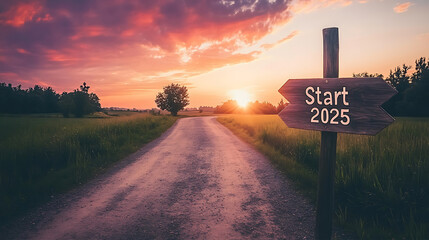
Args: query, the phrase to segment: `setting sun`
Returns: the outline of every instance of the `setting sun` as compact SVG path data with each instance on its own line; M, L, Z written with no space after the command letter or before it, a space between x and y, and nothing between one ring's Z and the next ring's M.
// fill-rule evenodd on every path
M235 100L240 107L246 107L251 100L251 96L247 91L240 89L236 90L231 90L230 92L230 96L231 96L233 100Z

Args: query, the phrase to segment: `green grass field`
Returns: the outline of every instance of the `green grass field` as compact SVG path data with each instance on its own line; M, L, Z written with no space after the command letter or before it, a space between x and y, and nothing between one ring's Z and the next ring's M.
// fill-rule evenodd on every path
M0 224L5 222L30 208L47 199L53 194L62 192L86 181L97 173L101 172L113 163L136 151L144 144L158 137L176 121L177 117L165 116L154 116L147 114L125 112L113 114L117 116L109 116L102 114L92 116L88 118L62 118L55 115L5 116L0 116Z
M345 134L339 134L337 144L336 185L336 222L356 232L361 239L429 239L429 119L398 118L396 122L376 136L368 136ZM218 117L219 121L245 140L252 144L277 164L296 184L305 193L313 200L316 200L317 175L320 141L320 132L293 129L287 128L277 115L235 115L225 116Z

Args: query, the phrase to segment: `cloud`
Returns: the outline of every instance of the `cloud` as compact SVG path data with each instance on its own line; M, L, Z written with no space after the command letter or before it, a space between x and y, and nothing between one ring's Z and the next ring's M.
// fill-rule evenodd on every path
M397 13L402 13L408 11L409 7L413 5L413 3L409 2L404 2L406 3L398 4L396 5L393 10Z
M57 91L69 91L76 88L84 81L98 87L98 91L105 95L124 94L128 91L143 92L159 88L171 81L179 81L186 84L187 79L225 66L249 62L258 58L262 52L277 46L294 37L299 32L294 32L274 43L265 43L264 37L272 33L274 29L287 23L291 18L293 10L303 6L309 6L313 9L334 5L345 6L352 2L348 0L297 0L292 7L291 0L168 0L151 1L129 0L58 1L50 0L1 0L0 5L0 72L0 82L22 83L31 86L37 83L47 84L58 87Z
M302 12L307 13L312 12L319 9L328 7L333 6L338 6L345 7L350 5L354 2L351 0L298 0L291 6L290 11L294 13L298 13ZM359 3L365 3L368 1L366 0L358 0Z
M261 48L265 48L263 49L268 50L272 48L285 42L286 41L291 39L296 36L299 32L298 31L294 31L287 36L281 39L274 43L264 44L261 45Z
M68 88L90 78L97 82L121 81L126 82L139 82L150 81L156 76L166 72L176 71L181 72L181 77L192 76L228 65L252 61L259 55L259 51L243 53L238 50L257 44L264 37L272 32L276 27L284 24L290 19L289 0L218 0L166 0L154 1L120 0L68 1L31 0L5 1L0 2L0 73L15 73L16 75L0 74L0 81L28 80L35 82L39 79L51 84Z
M10 7L7 11L0 13L0 24L10 25L14 27L19 27L23 25L27 22L32 21L38 13L42 10L42 6L39 3L35 2L31 2L29 3L19 3ZM41 21L45 20L49 20L49 18L45 19L45 17L43 17L43 19L40 15L36 20Z

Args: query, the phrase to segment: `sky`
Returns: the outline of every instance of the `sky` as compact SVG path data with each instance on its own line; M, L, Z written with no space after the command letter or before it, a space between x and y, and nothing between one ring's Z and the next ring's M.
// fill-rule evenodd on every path
M95 0L91 1L79 0L1 0L0 5L0 81L27 88L35 85L50 86L59 93L76 89L85 81L100 98L102 107L121 107L142 109L155 107L154 97L167 85L176 82L189 88L191 107L219 105L230 99L245 95L248 100L268 101L276 105L282 97L277 90L290 78L322 78L322 28L338 27L340 44L340 77L351 77L353 73L363 72L389 74L389 70L403 64L414 65L414 61L421 57L429 58L429 1L425 0L205 0Z

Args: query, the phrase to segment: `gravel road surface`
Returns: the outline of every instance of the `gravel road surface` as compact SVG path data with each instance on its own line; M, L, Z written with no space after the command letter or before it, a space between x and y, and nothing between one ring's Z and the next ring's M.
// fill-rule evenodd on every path
M106 173L99 176L87 184L60 196L3 230L3 239L189 239L313 239L313 230L315 218L315 210L302 196L296 193L286 178L262 155L234 135L212 117L182 118L161 137L119 163Z

